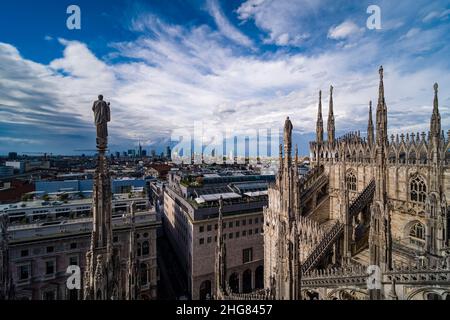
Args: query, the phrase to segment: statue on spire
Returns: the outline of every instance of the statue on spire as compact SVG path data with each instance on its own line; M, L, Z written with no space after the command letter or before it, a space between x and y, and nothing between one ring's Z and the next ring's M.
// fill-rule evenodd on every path
M292 140L292 133L293 127L292 123L289 118L289 117L286 118L284 129L284 133L285 153L285 157L288 158L291 156Z
M108 134L107 123L111 121L110 114L110 104L103 100L103 95L99 95L98 100L94 102L92 109L94 113L95 122L97 134L97 148L102 150L106 149L107 145L107 140Z

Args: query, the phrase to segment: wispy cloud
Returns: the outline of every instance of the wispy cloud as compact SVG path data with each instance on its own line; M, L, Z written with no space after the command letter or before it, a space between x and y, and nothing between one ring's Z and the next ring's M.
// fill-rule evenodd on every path
M433 11L427 14L422 20L424 22L428 22L432 21L436 19L447 20L450 15L450 9L448 9L441 12L439 11Z
M216 23L219 30L224 36L233 41L239 44L247 47L251 47L253 43L248 37L241 32L234 26L230 22L223 13L217 0L207 0L207 7L209 12L214 19L215 23Z

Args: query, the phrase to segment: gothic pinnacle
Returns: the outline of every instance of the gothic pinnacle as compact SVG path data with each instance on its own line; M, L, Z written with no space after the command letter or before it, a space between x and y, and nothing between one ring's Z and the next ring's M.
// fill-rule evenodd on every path
M323 142L323 126L322 107L322 91L319 91L319 99L318 112L316 128L316 133L317 139L316 139L318 144L322 144Z
M327 128L328 134L328 142L330 143L334 143L335 139L335 123L333 105L333 90L334 88L331 84L330 87L330 98L329 105L328 124Z

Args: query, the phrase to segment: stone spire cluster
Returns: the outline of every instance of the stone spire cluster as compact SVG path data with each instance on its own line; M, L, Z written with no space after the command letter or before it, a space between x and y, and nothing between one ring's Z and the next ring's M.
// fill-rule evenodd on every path
M380 267L383 272L392 269L392 245L391 222L391 212L388 204L387 185L388 178L387 161L388 157L387 116L387 107L385 102L383 78L383 67L380 67L379 73L380 75L379 94L376 117L376 134L375 157L376 164L374 171L376 185L373 203L371 207L371 216L369 240L369 247L370 261L371 265L376 265ZM370 291L370 299L380 299L381 293L379 289L374 289Z

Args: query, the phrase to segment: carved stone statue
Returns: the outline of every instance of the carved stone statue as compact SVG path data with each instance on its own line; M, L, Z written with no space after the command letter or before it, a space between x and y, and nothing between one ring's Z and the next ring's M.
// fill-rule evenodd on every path
M289 149L291 148L292 134L293 126L289 118L289 117L286 118L284 129L284 139L285 143L287 143Z
M102 149L106 149L108 133L107 124L111 120L110 115L110 104L103 100L103 96L99 94L98 100L94 102L92 110L93 110L97 132L97 148Z

